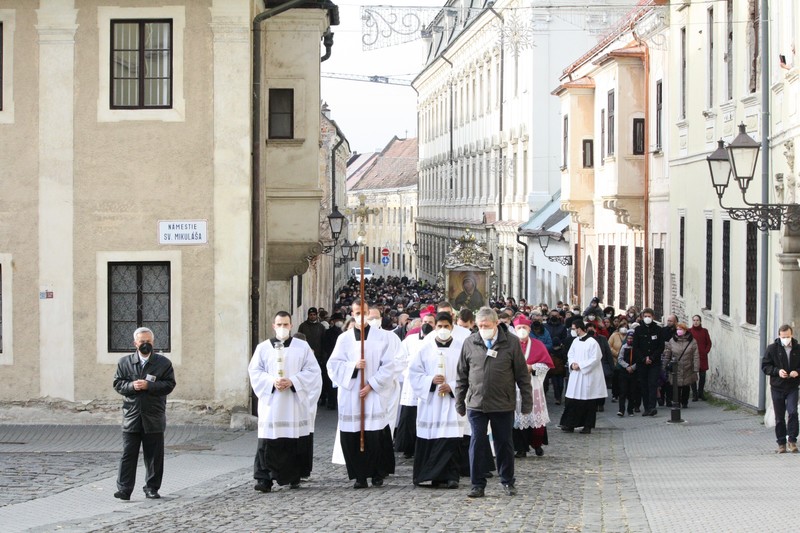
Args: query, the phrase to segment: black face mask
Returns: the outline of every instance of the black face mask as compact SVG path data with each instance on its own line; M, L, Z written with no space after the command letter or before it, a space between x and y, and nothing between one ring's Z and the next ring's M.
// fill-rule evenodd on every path
M590 330L585 334L589 337L593 337L595 336L595 332L594 330Z
M153 351L153 347L151 343L148 342L144 342L146 343L143 343L139 346L138 350L142 355L147 356Z
M421 330L424 335L426 335L433 331L433 327L429 324L425 323L421 326Z
M549 320L550 323L553 324L557 324L560 322L559 318L555 317L551 317Z

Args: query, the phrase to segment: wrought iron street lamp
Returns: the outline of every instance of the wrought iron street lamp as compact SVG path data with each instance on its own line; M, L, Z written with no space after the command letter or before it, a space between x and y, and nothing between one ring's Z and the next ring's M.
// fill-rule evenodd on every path
M406 251L410 254L415 255L418 259L422 259L426 260L429 259L429 255L421 255L417 252L419 252L419 244L415 242L413 244L409 241L405 242Z
M345 216L340 212L336 206L334 206L332 212L327 216L328 220L331 231L332 237L334 241L338 241L338 239L341 234L345 220Z
M554 256L548 256L546 253L551 237L549 233L543 233L538 236L538 242L544 256L552 262L556 262L566 266L570 266L574 263L571 255Z
M731 219L755 223L760 231L780 230L782 223L794 231L800 230L800 204L749 203L745 195L755 174L756 165L761 145L746 134L746 127L742 122L739 126L739 135L726 147L723 140L718 140L718 148L707 157L712 184L716 191L720 207L727 211ZM739 185L745 207L726 207L722 201L732 173Z

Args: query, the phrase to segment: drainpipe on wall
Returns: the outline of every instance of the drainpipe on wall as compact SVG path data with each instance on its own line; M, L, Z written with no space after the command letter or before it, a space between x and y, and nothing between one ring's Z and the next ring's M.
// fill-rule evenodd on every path
M762 176L761 199L762 204L769 204L770 166L771 154L769 141L771 113L770 109L769 40L769 27L770 21L768 0L760 0L761 40L761 156ZM761 237L760 279L761 293L760 291L759 351L766 349L768 342L768 320L769 316L768 305L769 232L762 232ZM758 397L758 412L763 414L766 409L766 376L761 374L760 358L755 361L758 366L757 374L759 378Z
M252 61L251 132L252 145L251 162L251 251L250 294L251 301L250 314L250 353L254 350L259 341L260 272L263 253L263 245L261 241L260 222L261 187L260 170L261 86L261 23L266 20L305 2L308 0L291 0L286 3L272 9L268 9L256 15L252 22L253 40Z
M631 29L633 35L638 44L644 48L641 58L644 66L644 113L645 117L644 140L645 151L644 164L644 183L643 200L644 204L643 215L643 227L644 277L643 275L644 282L643 307L648 307L649 295L649 266L650 262L649 245L649 222L650 214L649 197L650 179L649 175L650 163L649 147L650 109L649 105L650 99L649 86L650 65L649 58L649 47L646 42L637 35L633 23Z
M323 44L327 52L320 58L320 63L326 61L331 57L334 35L335 34L328 29L323 35Z
M527 270L529 261L529 253L528 244L522 241L521 238L520 230L518 227L516 240L520 245L524 247L524 258L525 271L523 272L524 278L524 291L525 299L529 300L530 296L528 291L529 287L529 279Z

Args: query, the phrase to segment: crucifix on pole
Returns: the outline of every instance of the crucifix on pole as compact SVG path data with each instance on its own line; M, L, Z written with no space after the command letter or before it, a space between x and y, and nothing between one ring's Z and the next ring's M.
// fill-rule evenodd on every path
M349 208L345 210L348 215L354 215L359 222L358 237L356 240L356 246L360 247L359 259L360 273L360 296L359 298L361 311L360 322L360 358L363 362L365 358L365 336L364 332L365 318L364 306L365 302L364 277L364 251L366 232L365 223L368 219L369 215L376 214L380 211L376 208L370 208L366 206L366 196L362 194L358 197L359 201L359 205L354 208ZM364 453L365 435L365 397L361 395L360 402L360 451ZM360 369L360 388L364 390L365 384L365 368Z

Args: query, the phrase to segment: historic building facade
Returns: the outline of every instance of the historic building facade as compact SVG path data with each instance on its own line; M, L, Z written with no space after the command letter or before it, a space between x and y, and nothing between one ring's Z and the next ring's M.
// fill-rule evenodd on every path
M289 305L291 276L303 273L320 245L320 225L303 214L318 209L323 196L320 180L319 62L321 37L339 18L334 5L236 0L112 3L101 0L0 0L2 71L0 110L0 291L0 376L7 382L0 399L60 398L65 400L114 399L110 381L117 359L132 350L132 332L141 324L155 331L156 346L173 360L179 384L173 399L244 407L248 401L247 364L254 340L264 337L271 312ZM252 26L257 15L261 45L255 48ZM263 66L253 85L253 63Z

